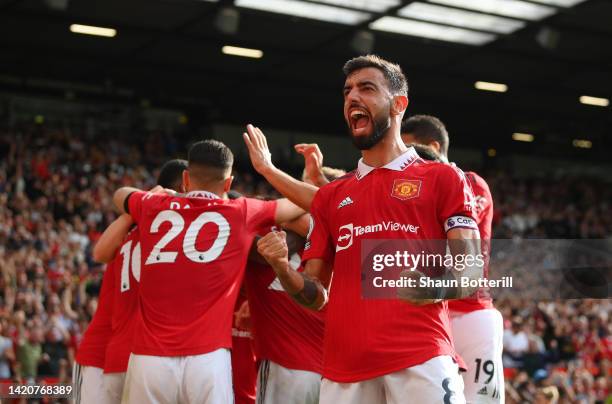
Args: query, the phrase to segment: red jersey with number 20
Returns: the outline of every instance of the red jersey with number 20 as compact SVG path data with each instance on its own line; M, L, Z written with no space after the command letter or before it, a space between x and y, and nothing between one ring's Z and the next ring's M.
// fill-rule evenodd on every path
M492 231L493 207L493 199L488 185L484 179L474 172L466 172L465 175L472 188L475 198L474 211L478 226L482 243L482 251L487 257L484 269L484 277L488 277L488 256L490 249ZM479 289L473 296L463 299L449 300L449 310L459 312L470 312L483 309L489 309L493 307L492 299L487 289Z
M220 348L231 348L231 333L233 312L243 275L249 250L256 234L274 223L276 202L244 198L225 200L205 191L189 192L185 197L139 192L131 194L128 202L129 212L139 227L142 259L140 290L140 320L134 335L133 353L160 356L184 356L208 353Z
M114 309L112 315L112 336L106 350L104 370L105 373L119 373L126 372L130 354L132 350L133 335L138 311L138 297L141 263L139 236L138 228L133 228L126 237L115 258L115 274L113 288Z
M333 280L326 314L323 377L338 382L355 382L370 379L423 363L432 358L442 355L456 356L453 346L446 302L417 306L395 299L364 299L361 294L361 241L365 239L403 239L446 240L446 231L456 227L467 227L477 230L472 214L473 195L462 171L445 164L429 162L420 159L412 147L405 153L383 167L373 168L360 161L357 170L321 188L316 194L311 209L313 220L303 260L322 259L333 265Z

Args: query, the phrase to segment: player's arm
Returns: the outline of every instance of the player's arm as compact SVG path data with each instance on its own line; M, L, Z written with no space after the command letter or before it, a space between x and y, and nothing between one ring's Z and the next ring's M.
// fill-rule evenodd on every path
M481 253L481 244L478 230L467 228L454 228L447 232L448 247L452 256L473 257L469 260L465 259L459 269L457 265L449 267L449 277L459 280L462 278L477 282L483 276L484 258ZM458 282L459 286L454 290L450 288L444 292L443 298L463 298L468 297L478 290L478 287L461 286L461 282Z
M292 221L283 223L281 225L283 229L290 230L298 234L303 237L307 236L310 224L310 214L305 214Z
M288 249L285 232L270 232L258 241L258 251L266 260L275 272L286 292L299 304L310 309L319 310L327 303L328 297L326 287L329 283L331 275L331 268L323 259L312 259L308 261L303 272L299 272L290 268L288 257Z
M131 216L127 214L122 214L109 225L105 230L95 245L93 251L93 259L97 262L106 263L112 260L116 254L116 251L120 248L123 241L133 224L133 221Z
M286 198L276 200L275 221L278 224L280 224L293 221L306 213L306 211Z
M271 154L268 147L266 138L261 130L251 125L247 125L247 133L243 134L251 162L256 171L266 178L266 179L277 191L303 209L308 211L318 188L314 186L295 179L286 173L274 166L271 159Z
M129 197L132 193L141 191L140 189L132 187L122 187L115 191L113 198L113 202L117 210L122 214L128 213L127 202Z

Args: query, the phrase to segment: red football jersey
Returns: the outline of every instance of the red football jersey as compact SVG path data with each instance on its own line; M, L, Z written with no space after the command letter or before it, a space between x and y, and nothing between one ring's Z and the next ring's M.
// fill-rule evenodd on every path
M82 340L77 349L76 362L83 366L91 366L103 369L105 362L105 352L108 344L111 338L112 330L113 298L112 294L115 274L115 268L117 264L116 258L106 265L106 269L103 278L99 296L97 308L93 318L86 330Z
M112 336L106 350L106 356L104 369L105 373L117 373L126 372L130 354L132 350L133 335L138 306L138 290L140 277L141 259L138 228L133 228L128 234L117 254L116 261L116 270L113 287L114 310L112 316Z
M208 191L191 192L184 197L137 192L129 197L129 212L139 226L142 263L140 289L139 320L134 336L133 353L160 356L183 356L207 353L217 349L231 347L231 330L234 306L243 276L249 250L255 235L274 223L276 202L244 198L224 201Z
M258 372L257 359L254 350L252 335L249 330L238 327L234 319L232 331L232 379L234 394L234 404L255 404L256 396L257 372ZM236 312L246 300L245 296L239 295L235 307Z
M415 306L396 299L376 300L361 298L361 241L367 239L441 240L446 238L446 231L456 227L477 228L472 215L473 194L462 172L449 165L421 160L413 148L410 149L382 168L369 167L360 160L357 170L321 188L315 196L311 210L313 221L303 260L320 258L332 264L333 276L326 316L323 377L338 382L355 382L369 379L417 365L439 355L457 356L452 345L447 302L422 306Z
M261 360L270 360L288 369L311 371L317 373L322 373L322 368L324 322L324 312L307 309L296 303L284 290L272 268L266 265L249 262L245 277L253 328L256 356ZM300 256L295 253L290 262L293 268L297 269L300 265Z
M488 264L488 258L490 247L492 231L493 209L493 199L488 185L484 179L474 172L466 172L465 175L472 188L475 197L474 212L477 222L482 242L482 252L487 255L486 263ZM494 308L492 299L487 289L481 289L472 296L464 299L449 300L449 310L459 312L469 312L484 309ZM488 278L488 265L484 266L484 276Z

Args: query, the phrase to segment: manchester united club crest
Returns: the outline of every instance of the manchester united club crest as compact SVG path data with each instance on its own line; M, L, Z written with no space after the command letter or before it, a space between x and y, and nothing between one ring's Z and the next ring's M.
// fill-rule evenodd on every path
M395 179L392 190L392 196L398 199L402 200L406 200L418 197L420 192L421 180Z

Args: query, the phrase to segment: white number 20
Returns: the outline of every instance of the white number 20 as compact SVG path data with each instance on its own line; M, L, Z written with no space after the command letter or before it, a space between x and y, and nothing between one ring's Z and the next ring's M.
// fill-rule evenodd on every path
M207 263L213 261L219 257L226 246L230 233L230 225L223 215L217 212L204 212L195 219L189 226L185 234L183 241L183 251L186 257L195 262L200 263ZM161 212L156 216L151 225L150 232L154 234L159 232L162 224L166 222L171 222L171 228L158 242L151 251L144 265L149 265L161 263L172 263L176 261L178 251L162 251L164 247L177 237L183 230L185 226L185 222L182 216L177 212L173 210L166 210ZM197 250L195 245L198 235L201 230L207 223L215 223L218 227L218 236L210 247L204 251Z

